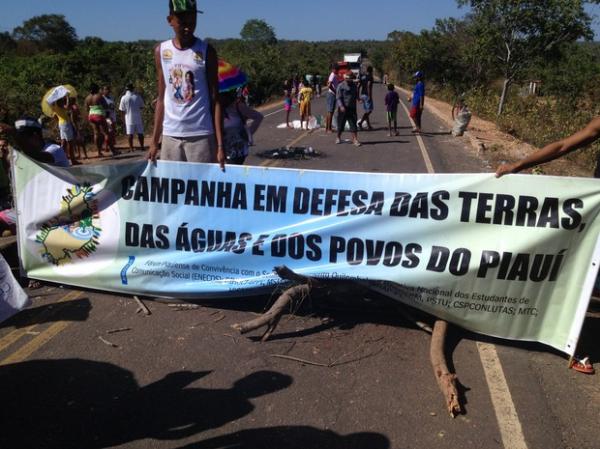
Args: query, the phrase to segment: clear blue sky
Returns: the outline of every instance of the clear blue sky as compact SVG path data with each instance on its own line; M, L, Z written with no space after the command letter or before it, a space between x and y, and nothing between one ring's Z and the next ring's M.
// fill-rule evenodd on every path
M239 37L239 32L247 18L257 18L265 20L274 27L278 38L308 40L357 39L384 39L389 32L397 29L417 32L433 25L436 18L463 16L466 10L457 8L455 0L380 0L376 1L362 0L328 1L311 0L297 1L275 0L198 0L199 7L205 11L205 15L199 17L197 36L218 38ZM167 0L13 0L2 0L0 19L0 31L10 31L30 17L46 13L64 14L77 31L80 37L97 36L107 40L133 40L142 39L161 40L171 35L165 19L168 5ZM594 31L600 41L600 20L595 18ZM592 14L600 16L600 6L593 6L588 8Z

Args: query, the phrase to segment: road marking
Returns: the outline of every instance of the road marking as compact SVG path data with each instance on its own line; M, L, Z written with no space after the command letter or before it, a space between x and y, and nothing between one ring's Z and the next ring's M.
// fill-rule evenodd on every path
M70 325L70 322L66 321L60 321L53 324L42 333L20 348L11 355L0 361L0 366L22 362L23 361Z
M424 142L422 138L419 134L415 134L418 143L428 172L432 174L435 173L431 160L425 146ZM409 111L405 104L401 101L400 103L404 109L413 127L416 128L416 125L410 116L410 112Z
M522 430L522 427L511 396L501 363L498 357L495 346L491 344L477 342L477 347L484 371L491 397L504 448L507 449L528 449L525 440ZM424 143L420 135L416 135L425 163L428 173L435 173L432 163ZM401 103L413 126L415 126L414 122L410 117L409 109L402 103Z
M477 346L487 382L500 431L503 444L505 449L527 449L527 447L523 433L521 424L513 401L510 392L495 346L491 344L477 342Z
M18 329L11 332L0 339L0 351L4 350L32 331L39 324L34 324ZM54 303L52 304L58 304L77 299L84 293L80 291L71 291ZM40 320L57 312L56 309L47 308L31 319L34 320Z
M281 112L285 110L286 109L279 109L275 111L267 114L262 115L265 117L268 117L276 114Z

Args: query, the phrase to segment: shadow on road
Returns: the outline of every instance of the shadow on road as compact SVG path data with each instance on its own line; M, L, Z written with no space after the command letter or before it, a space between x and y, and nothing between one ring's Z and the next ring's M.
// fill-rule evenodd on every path
M27 309L20 312L10 319L0 324L0 329L13 326L19 328L46 323L61 321L86 321L92 308L92 306L88 298L83 298L61 303L53 303Z
M598 343L600 340L600 318L596 317L588 317L585 319L580 338L577 353L580 356L589 356L591 363L594 364L600 363L600 346Z
M388 144L392 143L401 144L406 144L410 143L410 141L400 140L383 140L381 141L361 141L363 147L364 146L374 145L383 144Z
M2 390L0 448L93 448L110 447L146 438L174 440L193 436L206 430L216 428L251 413L254 407L250 399L281 390L292 385L292 377L275 372L259 371L240 379L229 389L206 389L189 385L209 375L211 371L193 372L185 371L170 373L162 379L146 386L139 386L131 372L111 364L78 359L32 361L0 367L0 383Z
M329 430L322 430L307 426L281 426L277 427L263 428L244 430L230 434L213 438L178 448L179 449L262 449L270 448L301 449L387 449L391 446L388 438L381 434L372 432L365 432L355 433L344 436Z

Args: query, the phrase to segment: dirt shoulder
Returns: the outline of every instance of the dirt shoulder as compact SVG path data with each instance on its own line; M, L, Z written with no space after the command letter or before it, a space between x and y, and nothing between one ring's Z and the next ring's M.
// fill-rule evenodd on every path
M490 166L495 167L504 161L515 161L524 157L537 149L537 147L524 142L508 134L501 131L495 123L473 115L468 130L465 134L471 142L479 157L489 162ZM541 173L549 175L587 177L593 176L594 167L585 167L567 159L559 159L541 166ZM441 119L450 129L453 125L452 114L452 106L445 102L427 96L425 107ZM401 89L406 95L410 95L409 91Z

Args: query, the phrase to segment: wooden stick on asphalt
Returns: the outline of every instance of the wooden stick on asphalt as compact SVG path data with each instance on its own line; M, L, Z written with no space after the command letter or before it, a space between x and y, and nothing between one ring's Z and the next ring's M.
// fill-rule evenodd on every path
M141 301L139 297L134 295L133 297L136 302L138 305L139 306L135 313L138 313L143 312L145 316L147 316L151 315L151 312L145 304Z
M231 326L242 334L247 333L267 325L267 329L260 340L265 341L269 338L279 322L287 306L296 299L302 300L310 294L311 288L308 284L303 284L291 287L284 291L278 298L271 308L264 314L244 323L238 323Z
M448 369L444 353L445 339L447 333L448 325L447 321L437 320L434 325L430 349L430 357L436 379L441 390L444 396L447 408L452 418L461 413L461 408L457 388L457 378L456 374L450 373Z

